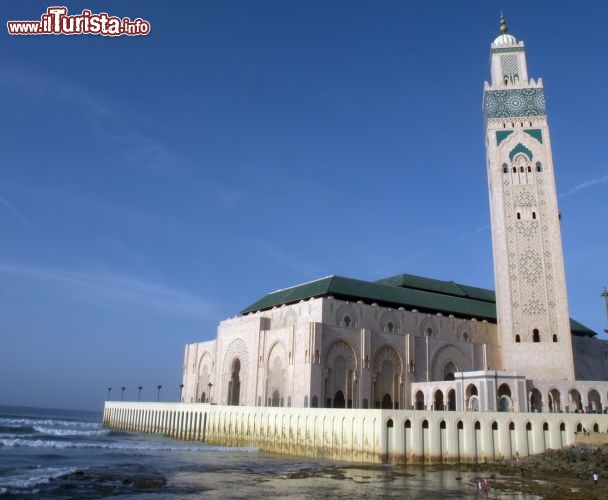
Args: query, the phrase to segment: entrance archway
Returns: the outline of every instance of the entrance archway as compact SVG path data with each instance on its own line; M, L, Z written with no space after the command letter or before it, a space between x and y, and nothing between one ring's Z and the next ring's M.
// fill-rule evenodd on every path
M572 412L578 412L582 410L582 407L581 396L578 390L576 389L572 389L569 393L570 400L569 411Z
M504 383L499 386L497 394L498 398L498 412L507 412L513 410L513 405L512 403L510 385Z
M420 410L424 410L425 408L424 397L424 393L420 390L416 392L415 399L415 409Z
M534 388L530 394L530 411L535 412L543 412L543 406L542 395L538 389Z
M382 400L382 409L392 409L393 407L392 399L391 398L390 394L386 393L388 394L385 394Z
M228 393L228 405L238 406L240 401L240 375L241 365L240 361L237 357L233 362L231 372L231 378L229 382Z
M444 406L444 402L443 393L441 390L437 390L434 395L434 405L433 409L438 411L442 411L445 409Z
M561 394L558 389L554 388L549 393L549 401L550 411L558 413L562 412L561 403Z
M467 409L471 411L478 411L479 407L478 390L475 384L469 384L466 389L466 395Z
M450 411L455 411L456 409L456 400L455 389L450 389L448 392L448 402L447 409Z
M337 391L334 397L333 406L335 408L345 408L345 399L344 394L341 390Z

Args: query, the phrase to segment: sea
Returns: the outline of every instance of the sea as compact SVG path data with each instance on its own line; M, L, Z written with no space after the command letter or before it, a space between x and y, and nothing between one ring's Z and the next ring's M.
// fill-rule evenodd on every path
M217 447L198 442L186 442L158 435L122 432L103 428L101 413L95 412L0 406L0 499L86 499L109 498L156 499L226 499L281 498L304 499L335 498L341 499L362 498L462 499L481 498L530 500L538 497L500 486L500 478L491 478L494 483L488 494L477 492L474 486L479 478L479 472L453 467L351 464L270 454L253 447Z

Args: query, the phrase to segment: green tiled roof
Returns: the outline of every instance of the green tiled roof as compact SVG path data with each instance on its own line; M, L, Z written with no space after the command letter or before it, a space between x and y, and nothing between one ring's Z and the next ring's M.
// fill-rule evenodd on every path
M355 302L359 300L369 303L376 303L385 307L416 309L422 312L452 314L458 317L485 319L492 322L496 322L495 292L491 290L459 284L452 281L444 281L406 274L402 274L373 282L335 276L330 276L292 287L272 292L243 310L241 314L270 309L275 306L295 303L305 299L332 296L337 299ZM571 330L574 335L585 336L593 336L597 334L571 318Z

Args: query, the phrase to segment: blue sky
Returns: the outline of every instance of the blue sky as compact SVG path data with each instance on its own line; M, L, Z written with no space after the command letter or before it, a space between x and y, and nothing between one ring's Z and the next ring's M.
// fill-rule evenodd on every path
M0 147L0 404L101 409L108 385L131 400L143 384L142 399L154 399L160 383L162 400L177 400L185 344L214 338L217 324L273 290L332 274L373 280L403 272L494 288L481 102L483 82L489 78L489 44L497 34L500 9L505 11L511 33L526 42L529 76L544 80L557 180L571 315L599 333L608 326L600 292L608 283L606 256L608 252L606 138L608 134L606 2L583 0L564 7L548 1L407 2L389 1L223 1L210 2L94 1L65 3L72 14L88 10L150 21L151 34L135 37L2 35ZM51 4L30 0L0 4L2 20L38 20Z

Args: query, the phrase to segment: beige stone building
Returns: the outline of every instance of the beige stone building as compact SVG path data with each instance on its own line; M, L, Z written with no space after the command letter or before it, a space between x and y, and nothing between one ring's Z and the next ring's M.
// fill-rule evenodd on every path
M333 276L270 293L242 311L240 316L220 322L215 340L186 345L183 371L183 401L230 405L285 407L372 408L537 412L602 412L608 403L608 342L598 339L595 333L569 317L554 169L542 81L528 78L524 43L509 34L502 18L500 34L491 45L491 82L485 84L483 102L496 292L461 284L404 274L373 282Z

